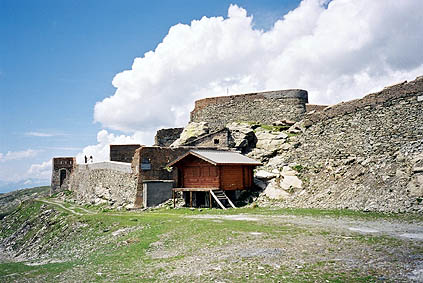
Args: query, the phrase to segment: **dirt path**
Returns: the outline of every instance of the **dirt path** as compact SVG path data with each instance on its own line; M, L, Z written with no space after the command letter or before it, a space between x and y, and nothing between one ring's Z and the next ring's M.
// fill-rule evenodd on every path
M55 199L54 201L50 200L42 199L36 199L39 201L49 204L58 206L67 211L75 215L94 214L96 213L79 206L78 207L74 206L66 207L63 205L66 204L62 201ZM81 213L74 210L77 209L83 211L85 212L83 213Z
M239 221L249 221L276 222L293 224L298 226L309 227L311 226L334 230L345 230L362 234L383 235L390 236L399 239L407 239L415 241L423 241L423 223L405 223L400 221L390 220L381 220L375 221L346 217L341 217L337 218L330 216L303 216L281 215L275 216L242 214L240 215L207 215L189 216L190 218L221 219Z

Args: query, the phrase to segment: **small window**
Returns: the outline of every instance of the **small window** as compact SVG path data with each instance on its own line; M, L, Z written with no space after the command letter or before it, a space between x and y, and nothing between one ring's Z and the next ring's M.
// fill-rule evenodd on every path
M219 144L220 140L219 142L219 139L214 139L214 144Z
M141 162L141 170L146 171L151 170L151 164L149 159L145 158L143 158Z

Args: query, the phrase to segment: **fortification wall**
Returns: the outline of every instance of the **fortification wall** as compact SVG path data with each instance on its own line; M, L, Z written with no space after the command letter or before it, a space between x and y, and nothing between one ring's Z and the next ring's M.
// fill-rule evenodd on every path
M208 98L196 101L194 110L191 113L191 122L207 122L211 130L219 130L231 122L248 121L259 122L263 124L271 124L272 122L284 119L296 121L301 120L306 110L305 104L308 102L308 94L306 90L285 90L237 95Z
M414 81L389 87L378 93L371 94L361 99L339 104L308 116L305 124L309 126L297 139L289 152L282 156L286 163L298 163L303 168L301 175L306 187L305 191L288 201L289 205L305 207L336 208L345 208L376 211L406 211L423 212L423 76Z
M138 144L126 144L122 145L110 145L110 161L115 161L120 162L131 163L136 149L137 149L142 145Z
M69 184L69 189L74 192L76 198L82 202L96 204L106 203L115 207L132 206L134 203L136 195L137 183L137 175L132 173L130 164L117 162L101 162L103 163L85 164L77 165L70 177Z
M183 130L183 128L169 128L165 129L162 129L158 130L155 136L155 146L161 146L166 147L170 146L173 142L179 138Z

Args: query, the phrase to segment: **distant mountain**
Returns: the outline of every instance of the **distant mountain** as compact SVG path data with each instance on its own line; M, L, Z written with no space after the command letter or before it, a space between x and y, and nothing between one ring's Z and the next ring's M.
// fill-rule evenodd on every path
M28 188L30 188L42 186L49 186L50 184L50 180L38 179L27 179L17 182L8 182L0 181L0 194L2 194L13 191Z
M39 186L41 187L28 188L0 194L0 220L14 209L22 202L26 200L35 198L48 196L50 190L50 186Z

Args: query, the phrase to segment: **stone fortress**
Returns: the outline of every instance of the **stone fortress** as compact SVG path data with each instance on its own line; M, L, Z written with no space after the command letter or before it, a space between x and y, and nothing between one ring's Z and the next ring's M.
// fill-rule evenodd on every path
M65 189L73 191L77 199L95 204L104 203L117 207L142 207L154 205L170 197L171 188L177 176L166 164L194 148L210 148L224 150L236 150L262 162L263 166L257 168L255 182L261 192L258 197L251 199L262 205L275 205L289 207L345 208L360 210L396 212L423 212L423 76L415 80L391 86L362 98L329 106L308 104L308 96L306 90L285 90L208 98L196 101L189 124L184 128L161 129L156 134L154 146L131 145L110 145L110 161L90 164L76 164L73 157L53 159L52 194Z

